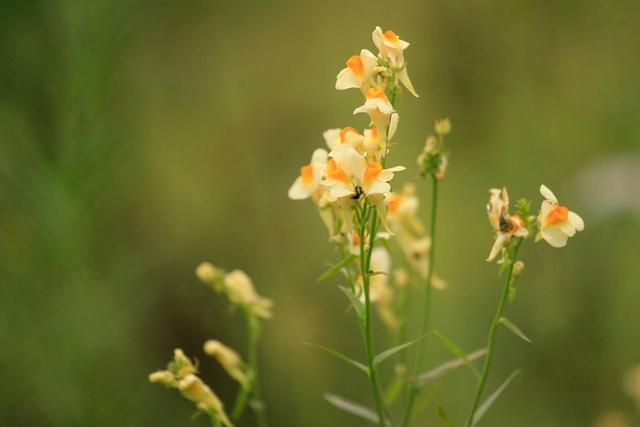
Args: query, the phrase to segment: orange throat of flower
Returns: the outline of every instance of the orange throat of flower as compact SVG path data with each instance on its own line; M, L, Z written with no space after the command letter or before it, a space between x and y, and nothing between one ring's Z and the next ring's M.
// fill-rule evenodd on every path
M347 173L341 168L339 167L337 163L334 159L330 159L327 164L327 175L330 179L344 183L351 183L351 180Z
M388 205L387 203L389 213L393 214L397 212L403 200L403 196L396 194L394 194L389 197Z
M359 55L355 55L351 57L346 61L347 68L352 71L355 75L359 76L363 76L364 74L364 67L361 56Z
M313 167L311 164L301 167L300 171L300 175L304 184L309 185L313 184L314 178L314 172Z
M568 217L568 212L569 214L568 208L560 205L555 205L547 215L546 220L546 225L556 225L561 224L567 221Z
M377 162L367 164L367 165L364 175L364 185L368 185L380 175L383 169L381 164Z

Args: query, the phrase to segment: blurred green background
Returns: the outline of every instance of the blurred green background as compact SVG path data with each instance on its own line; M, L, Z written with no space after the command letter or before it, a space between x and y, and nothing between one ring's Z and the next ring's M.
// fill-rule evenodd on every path
M323 343L360 358L361 349L356 326L335 283L315 284L315 278L337 257L311 204L288 201L286 191L327 127L366 126L365 118L350 115L361 99L357 91L335 92L334 77L349 56L365 47L373 50L370 34L376 24L393 29L412 44L406 54L419 99L403 96L399 105L401 123L391 161L409 166L395 184L415 178L415 160L436 117L451 116L455 128L447 143L453 154L441 194L437 271L449 282L449 290L435 293L434 325L468 352L482 346L500 291L495 266L484 261L493 240L484 211L489 187L507 185L513 198L525 196L538 201L537 187L543 182L584 219L587 227L562 250L530 242L522 252L527 266L508 316L535 341L532 346L503 331L489 389L493 389L516 367L524 370L483 420L486 426L590 426L600 414L616 409L631 414L634 406L621 385L624 372L640 361L638 257L640 253L640 55L639 2L633 1L500 2L496 1L277 1L5 0L0 11L0 426L105 426L206 425L205 419L189 422L194 407L175 393L147 382L148 373L165 365L177 345L201 360L204 379L230 404L235 386L214 362L203 358L201 344L212 337L243 350L245 338L238 315L229 314L227 303L197 282L192 271L201 260L249 272L261 293L276 301L276 317L267 323L261 352L262 380L272 426L356 426L364 423L328 405L321 397L327 390L370 405L369 385L349 368L300 344L306 341ZM462 369L438 384L438 398L421 416L422 425L438 425L433 404L442 404L460 422L471 404L473 380ZM429 368L451 357L437 345L428 344ZM429 185L419 182L423 213L428 212ZM379 324L378 347L388 346Z

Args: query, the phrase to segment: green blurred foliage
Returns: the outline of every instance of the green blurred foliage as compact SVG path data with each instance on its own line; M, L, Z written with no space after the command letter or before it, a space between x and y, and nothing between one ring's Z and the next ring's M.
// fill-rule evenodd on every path
M492 237L483 211L489 187L508 185L513 199L523 196L538 200L537 188L542 181L584 218L588 227L560 251L539 243L522 250L527 266L508 316L535 341L531 347L507 333L499 334L499 351L489 388L495 388L514 368L524 369L483 422L495 426L586 426L603 411L633 409L621 386L624 371L640 361L638 246L640 231L639 210L614 211L595 217L601 194L577 191L581 174L610 157L632 158L640 153L639 2L630 0L539 2L458 1L354 2L79 0L11 1L0 5L0 386L0 425L61 426L114 425L187 425L193 407L177 395L147 382L148 373L165 365L177 345L201 359L204 378L230 404L235 386L211 360L203 360L201 344L215 337L237 348L245 348L240 318L194 278L193 269L202 260L249 272L261 293L276 300L276 317L266 325L261 357L263 382L272 426L361 425L321 400L326 390L369 404L369 384L341 364L300 344L305 341L322 343L356 356L361 352L357 329L333 283L315 284L315 279L336 256L310 203L289 202L286 190L327 127L366 126L365 118L350 116L360 99L356 91L337 93L333 79L347 57L364 47L373 49L369 34L375 25L392 28L413 44L407 52L409 71L421 98L402 97L399 108L402 119L392 162L409 166L397 183L416 177L415 160L435 119L448 114L454 122L448 145L453 153L447 178L442 186L437 271L449 282L449 289L435 294L434 325L468 351L481 347L500 291L495 267L484 262ZM472 401L472 379L462 370L439 384L436 400L459 422ZM428 346L430 367L450 357L435 344ZM623 178L616 184L637 200L640 182ZM421 181L422 212L428 211L428 186ZM437 424L433 403L420 416ZM385 346L385 333L379 324L378 347Z

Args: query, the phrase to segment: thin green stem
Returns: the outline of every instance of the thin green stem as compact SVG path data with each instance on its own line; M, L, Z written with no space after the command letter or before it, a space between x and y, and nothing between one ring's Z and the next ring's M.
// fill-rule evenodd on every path
M490 328L487 346L487 353L482 373L478 385L473 403L466 426L471 427L474 421L474 417L480 402L493 361L497 331L508 300L512 279L513 266L517 259L517 255L523 238L519 238L511 255L510 262L503 291L497 307L496 313Z
M425 334L429 326L431 307L432 281L435 264L436 221L437 219L438 193L438 181L434 174L431 175L432 183L431 218L430 219L430 232L431 244L428 257L428 264L425 293L424 298L424 305L422 313L422 325L421 333ZM403 420L403 426L405 427L409 425L412 414L413 404L418 392L414 385L410 385L408 391L408 399ZM424 349L424 340L419 341L412 373L416 375L420 366Z
M261 326L260 322L253 313L247 311L246 314L248 328L249 332L248 337L248 359L249 383L241 388L236 399L232 415L233 421L238 421L244 412L250 395L254 396L252 407L256 417L258 426L267 427L266 408L262 398L258 375L258 345L260 340L261 330Z
M360 263L365 299L365 315L364 317L365 347L369 370L369 376L371 383L375 406L379 420L379 425L382 427L386 426L384 409L380 389L377 368L374 362L375 355L374 351L372 327L372 314L370 296L370 266L373 249L375 245L375 240L377 231L378 219L375 208L371 207L373 211L369 231L369 246L368 251L365 251L365 237L366 223L361 223L360 234Z

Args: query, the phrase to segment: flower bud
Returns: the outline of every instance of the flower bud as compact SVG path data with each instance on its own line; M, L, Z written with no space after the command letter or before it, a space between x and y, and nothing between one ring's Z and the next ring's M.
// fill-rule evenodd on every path
M207 262L203 262L197 266L196 271L196 275L198 279L205 283L213 283L217 275L218 271L211 263Z
M240 357L237 352L226 346L219 341L215 340L207 340L204 345L204 352L208 355L215 358L225 367L232 367L241 366L243 363Z
M519 260L515 262L513 266L512 275L514 278L518 277L522 272L524 269L525 265L523 261Z
M196 403L200 402L207 398L211 391L207 385L203 383L201 379L195 375L190 374L186 376L179 382L178 387L181 393L188 399Z
M179 379L189 375L197 372L196 368L192 362L184 353L182 349L178 348L174 350L174 369L172 369L175 376L179 378Z
M163 371L158 371L154 372L149 375L149 380L151 383L155 383L163 385L167 387L177 387L177 383L172 373L166 370L161 370Z
M443 136L444 136L450 133L451 129L451 123L449 119L447 118L442 118L444 119L437 120L435 123L435 130L438 135Z

